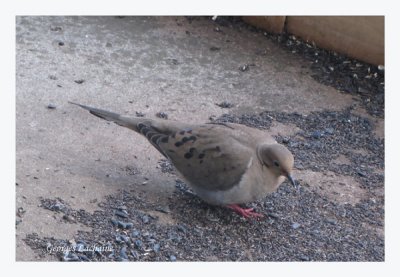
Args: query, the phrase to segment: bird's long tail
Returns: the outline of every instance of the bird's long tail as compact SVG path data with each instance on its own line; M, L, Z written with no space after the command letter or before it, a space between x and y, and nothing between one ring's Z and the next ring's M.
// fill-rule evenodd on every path
M133 130L137 132L139 132L138 128L139 118L130 117L132 118L122 116L119 114L100 109L87 106L73 102L68 101L71 104L76 105L84 109L89 111L92 114L102 119L109 121L111 121L121 126L126 127Z

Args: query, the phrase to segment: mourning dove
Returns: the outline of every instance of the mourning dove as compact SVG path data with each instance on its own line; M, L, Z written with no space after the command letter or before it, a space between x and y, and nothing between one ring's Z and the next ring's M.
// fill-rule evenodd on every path
M294 157L288 149L274 140L271 136L260 130L233 123L221 123L191 124L161 119L152 119L141 117L128 117L115 113L70 102L87 110L94 115L108 121L112 121L121 126L126 127L141 134L163 155L168 158L198 196L208 203L215 205L223 205L233 210L244 217L259 217L263 215L253 212L253 208L243 208L238 205L259 199L276 190L281 183L287 178L296 188L296 184L291 174L294 161Z

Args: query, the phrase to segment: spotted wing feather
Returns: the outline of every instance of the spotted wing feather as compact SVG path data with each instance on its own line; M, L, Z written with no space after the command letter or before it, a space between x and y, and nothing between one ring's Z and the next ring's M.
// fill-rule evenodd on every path
M168 136L168 140L163 138L158 141L158 146L171 161L180 173L193 185L206 189L213 190L225 190L229 189L240 182L242 176L246 170L252 156L252 150L237 142L233 136L229 136L230 128L225 126L213 125L200 125L192 128L188 128L179 131L172 135Z

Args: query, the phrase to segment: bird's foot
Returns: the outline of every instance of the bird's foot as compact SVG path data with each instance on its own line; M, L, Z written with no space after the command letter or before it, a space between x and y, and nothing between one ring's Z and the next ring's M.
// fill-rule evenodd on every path
M264 215L259 213L253 212L254 209L252 208L243 208L236 204L229 204L231 205L226 205L227 208L231 209L240 215L246 218L256 218L256 219L264 217Z

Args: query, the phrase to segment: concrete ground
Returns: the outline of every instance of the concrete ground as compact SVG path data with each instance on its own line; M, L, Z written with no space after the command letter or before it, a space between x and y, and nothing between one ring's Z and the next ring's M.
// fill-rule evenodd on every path
M192 20L180 17L17 17L16 24L16 186L16 209L23 208L22 220L16 227L16 261L43 260L23 240L27 234L36 233L42 237L70 238L79 230L87 230L87 225L59 223L61 215L39 207L41 198L60 198L66 200L75 210L82 209L92 212L99 208L97 203L118 190L135 187L155 201L171 195L175 186L175 178L169 178L156 168L162 156L143 138L129 130L100 120L67 102L72 101L134 116L137 111L153 118L159 111L168 114L169 119L198 123L207 122L211 116L218 117L228 112L236 115L269 111L296 112L306 115L313 111L341 110L359 101L358 96L345 95L332 88L316 82L311 76L306 62L300 57L283 50L260 34L217 25L211 19L203 18ZM338 182L346 178L335 175L314 174L306 170L297 170L294 176L312 182ZM345 179L345 183L350 184L347 195L350 203L356 203L362 195L356 181ZM289 135L296 131L293 126L275 123L270 130L274 134ZM383 119L369 117L374 126L377 137L383 138ZM215 105L224 101L234 103L234 107L228 110ZM362 108L357 107L359 114L368 116ZM248 71L239 70L247 63ZM45 260L55 259L49 256Z

